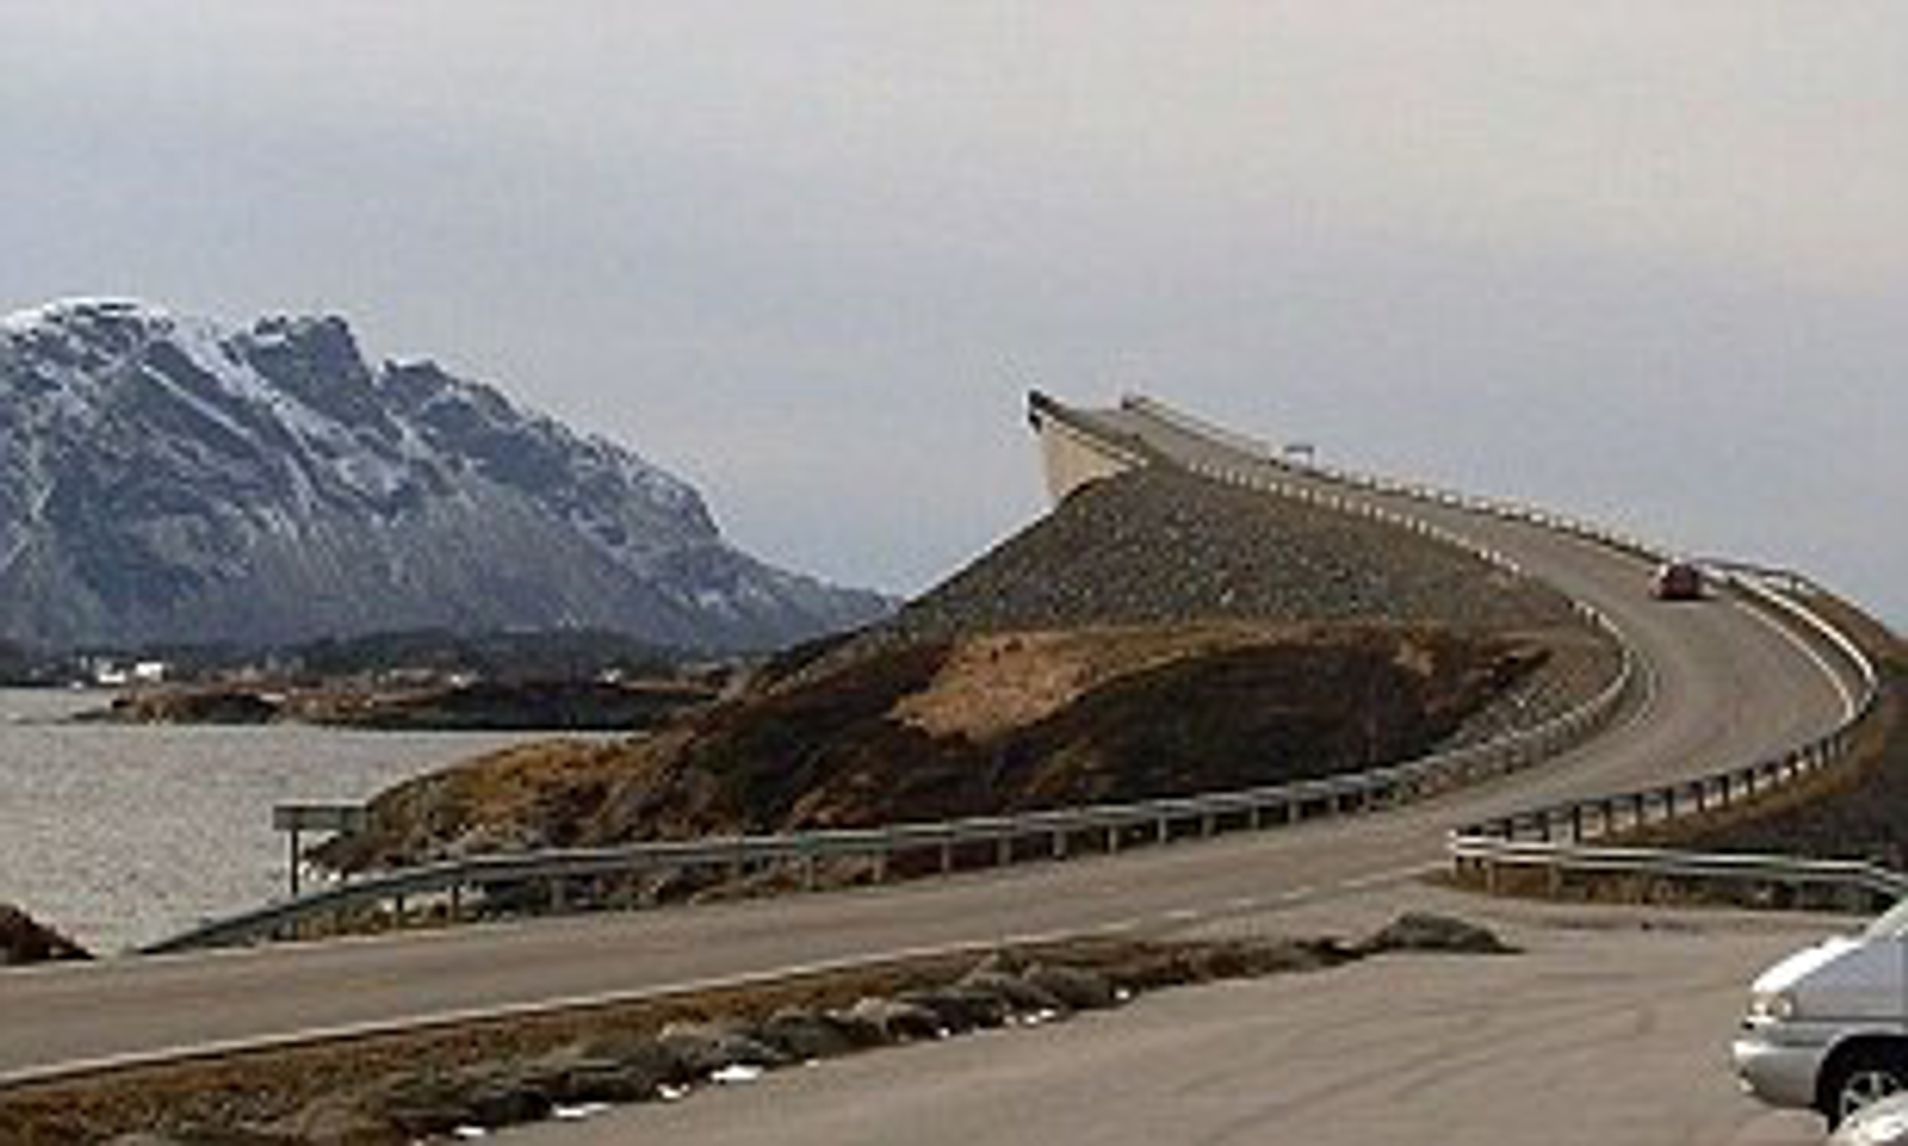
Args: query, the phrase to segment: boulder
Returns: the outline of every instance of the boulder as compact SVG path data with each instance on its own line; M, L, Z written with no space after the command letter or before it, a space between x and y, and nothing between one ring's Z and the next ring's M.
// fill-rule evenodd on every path
M989 1028L1004 1025L1010 1011L1005 1001L997 995L960 987L907 990L895 996L897 1002L926 1009L934 1014L941 1027L951 1032L962 1033L979 1028Z
M824 1014L826 1021L837 1028L858 1048L870 1048L883 1046L893 1041L882 1023L868 1011L851 1008L846 1010L831 1010Z
M0 903L0 966L31 964L40 962L90 959L91 955L78 945L57 932L39 923L13 905Z
M657 1037L657 1043L677 1060L688 1073L697 1078L704 1078L725 1068L739 1065L769 1068L786 1065L790 1057L734 1026L716 1023L670 1023Z
M1360 947L1368 953L1399 951L1442 952L1476 954L1496 954L1515 953L1518 949L1505 943L1487 928L1455 918L1420 912L1408 912L1401 915L1365 941Z
M796 1008L783 1008L757 1027L754 1036L795 1060L808 1061L839 1056L879 1040L879 1031L861 1032L851 1029L837 1017Z
M885 1042L900 1042L922 1039L933 1039L941 1036L944 1026L936 1013L922 1006L880 997L863 997L847 1013L851 1021L859 1021L871 1024L880 1032Z
M1071 1010L1088 1010L1110 1008L1120 1001L1114 985L1105 975L1088 969L1048 964L1037 964L1027 969L1022 977L1027 984L1051 994Z
M563 1101L643 1101L655 1097L664 1086L680 1086L693 1081L695 1077L681 1057L652 1037L641 1035L616 1035L588 1041L575 1050L578 1063L614 1063L614 1071L590 1069L585 1071L609 1087L625 1088L630 1092L628 1098L614 1098L606 1094L594 1099L578 1094L567 1097Z
M1020 1014L1046 1012L1063 1013L1069 1010L1065 1002L1050 991L1014 974L992 969L984 963L961 980L959 985L967 990L992 995L1002 1000L1011 1012Z
M641 1101L650 1098L667 1077L658 1077L658 1071L647 1069L640 1060L626 1063L621 1057L589 1054L583 1046L572 1046L535 1059L522 1069L526 1079L534 1081L554 1103L623 1102ZM674 1059L651 1042L657 1061L674 1067Z
M366 1109L406 1135L426 1136L450 1133L461 1127L498 1127L536 1120L548 1114L554 1102L546 1073L531 1064L505 1063L482 1065L449 1072L399 1076L375 1089L368 1097Z
M316 1146L357 1146L364 1143L379 1143L389 1141L394 1133L391 1123L368 1105L363 1094L356 1093L333 1093L315 1099L293 1114L258 1127L260 1134L268 1140L281 1140ZM134 1146L130 1142L120 1146Z
M1190 954L1189 960L1198 979L1251 978L1274 974L1322 969L1352 961L1362 956L1362 949L1348 948L1334 938L1313 939L1254 939L1216 944Z

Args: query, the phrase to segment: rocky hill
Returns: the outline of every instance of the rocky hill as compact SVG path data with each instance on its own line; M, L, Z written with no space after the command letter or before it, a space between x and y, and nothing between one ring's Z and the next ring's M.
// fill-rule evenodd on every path
M1577 622L1567 598L1539 582L1505 573L1457 549L1389 525L1202 479L1162 465L1135 470L1082 487L1052 511L879 624L860 633L791 650L769 666L770 679L827 673L878 651L978 634L1113 625L1170 625L1219 621L1428 626L1535 641L1549 652L1542 667L1468 721L1457 738L1480 739L1513 724L1528 724L1581 699L1615 670L1615 647Z
M20 909L10 904L0 902L0 967L54 961L86 960L92 958L87 952L61 934L37 922Z
M1547 652L1531 643L1428 627L1292 626L1217 623L1029 632L906 644L691 715L653 735L620 744L553 743L513 749L397 786L374 800L369 831L331 844L323 858L347 869L399 865L475 851L876 825L1233 789L1333 774L1412 758L1453 735L1472 716L1542 665Z
M667 644L731 648L764 647L869 621L888 609L880 596L831 587L763 564L725 543L697 492L616 444L581 434L426 361L367 363L346 323L338 317L274 317L237 329L129 301L62 302L0 319L0 637L46 645L224 641L269 644L390 629L604 628Z
M624 744L549 744L508 751L398 786L373 802L371 831L330 847L328 860L348 868L402 864L473 851L856 826L1148 798L1278 783L1377 766L1540 720L1601 687L1616 663L1610 645L1578 623L1564 597L1450 548L1397 529L1159 469L1140 470L1092 484L879 626L787 651L761 669L746 692Z
M1374 521L1214 482L1162 466L1134 470L1086 485L1050 513L903 609L869 638L904 641L989 631L1099 624L1169 623L1208 618L1301 622L1338 621L1433 623L1490 631L1529 630L1571 623L1570 605L1561 595L1534 581L1512 577L1452 547Z

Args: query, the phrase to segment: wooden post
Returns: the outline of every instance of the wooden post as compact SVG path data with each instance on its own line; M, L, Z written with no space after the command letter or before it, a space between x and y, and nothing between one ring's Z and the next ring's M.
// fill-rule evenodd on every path
M301 835L299 827L292 827L289 832L289 889L291 898L297 898L300 893L300 870L302 862Z

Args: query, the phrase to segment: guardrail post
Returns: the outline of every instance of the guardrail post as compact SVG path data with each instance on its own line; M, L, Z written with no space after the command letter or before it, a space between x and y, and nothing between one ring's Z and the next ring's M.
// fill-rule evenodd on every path
M996 840L996 858L997 866L1005 867L1012 863L1012 834L1004 831Z
M1571 829L1571 838L1573 843L1580 843L1584 837L1584 825L1583 808L1581 804L1573 804L1570 809Z
M1109 855L1119 851L1121 828L1118 824L1108 825L1106 836L1106 850Z
M1067 854L1067 837L1064 829L1055 829L1052 834L1051 847L1052 859L1065 859Z
M563 912L567 905L567 893L566 882L563 876L558 875L550 878L548 882L550 907L553 912Z
M816 855L811 851L805 851L801 858L803 888L812 892L818 885L818 863Z
M462 888L460 883L453 882L449 888L449 922L455 924L461 921L462 915Z
M1156 822L1156 842L1162 844L1169 842L1170 836L1170 822L1169 817L1161 815Z
M952 872L954 866L953 845L952 840L943 840L939 849L939 865L941 874L946 875Z

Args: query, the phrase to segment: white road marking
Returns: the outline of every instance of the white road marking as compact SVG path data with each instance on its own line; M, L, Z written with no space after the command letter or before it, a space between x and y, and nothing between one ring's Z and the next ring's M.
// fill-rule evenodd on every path
M1340 890L1357 890L1412 879L1441 870L1445 867L1444 862L1430 862L1376 872L1342 881L1335 886Z
M1858 710L1858 704L1843 678L1821 653L1788 627L1771 616L1759 605L1745 598L1743 605L1749 615L1777 634L1805 656L1828 678L1835 688L1842 703L1845 720L1853 719Z

